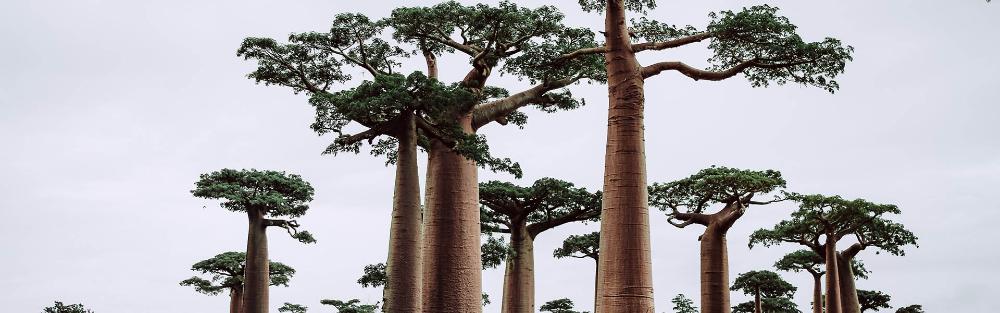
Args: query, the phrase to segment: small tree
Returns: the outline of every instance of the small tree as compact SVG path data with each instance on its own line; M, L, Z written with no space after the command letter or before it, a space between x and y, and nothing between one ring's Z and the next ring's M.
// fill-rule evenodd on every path
M896 313L925 313L925 312L922 307L922 305L909 305L911 306L904 307L897 309Z
M554 250L553 255L557 258L564 258L569 257L582 259L587 258L594 260L595 264L595 294L594 303L596 312L597 293L596 295L598 279L597 281L598 274L596 264L599 260L600 232L592 232L592 233L581 235L572 235L565 239L561 247Z
M762 300L761 307L762 312L771 313L801 313L796 304L788 297L781 297L779 298L767 298ZM758 312L754 301L748 301L737 305L732 308L732 313L751 313Z
M862 290L858 289L857 292L859 298L860 308L861 312L872 311L878 311L882 309L890 309L892 305L888 304L891 300L891 296L879 291Z
M268 313L268 290L270 275L266 231L268 227L282 227L293 237L304 243L312 243L316 240L307 232L298 230L299 225L296 220L274 219L273 217L297 218L305 214L309 208L307 203L312 200L313 188L298 175L275 171L241 170L223 169L219 171L201 175L192 193L196 197L210 199L222 199L221 207L236 212L242 212L248 215L250 225L247 245L244 281L243 310L248 313Z
M694 305L693 301L688 298L682 294L679 294L670 301L674 304L673 309L675 313L699 313L698 309Z
M81 304L75 304L65 305L59 301L55 301L54 306L48 307L43 309L43 313L93 313L93 311L87 309Z
M563 298L561 299L553 300L545 303L540 307L540 311L544 312L559 313L589 313L584 311L577 311L574 309L574 305L573 301L567 298Z
M798 272L803 271L810 273L814 280L813 297L813 313L823 313L822 300L823 293L821 277L827 272L823 269L824 259L820 255L811 250L799 250L788 254L774 264L775 268L784 271ZM859 278L867 279L868 271L861 260L855 260L852 264L852 272Z
M228 289L230 296L230 313L243 313L242 304L244 289L244 276L246 260L246 252L226 252L196 263L190 269L204 275L212 275L209 280L197 276L181 281L180 285L194 287L197 292L209 295L217 295ZM281 263L271 261L269 264L270 286L287 286L290 279L295 273L294 269Z
M360 300L354 299L347 301L325 299L321 300L321 304L334 306L338 311L340 313L376 313L379 308L378 304L360 304Z
M296 304L294 304L286 302L283 306L278 309L279 312L284 313L306 313L308 308L308 307L302 305Z
M789 298L793 296L796 288L782 279L779 274L769 271L763 270L761 271L752 271L741 274L737 277L730 290L737 291L742 291L744 294L754 296L754 313L760 313L764 312L762 299L772 299Z

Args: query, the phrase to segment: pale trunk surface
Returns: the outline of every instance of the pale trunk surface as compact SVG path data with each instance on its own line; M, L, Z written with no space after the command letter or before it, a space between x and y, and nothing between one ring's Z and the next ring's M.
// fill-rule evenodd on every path
M852 273L851 259L843 256L838 253L837 256L840 289L843 313L861 313L860 305L855 284L855 278L853 272Z
M822 275L813 274L814 281L813 296L813 313L823 313L822 300L823 293L822 286Z
M423 280L423 299L422 310L426 313L461 313L481 311L482 297L480 233L480 220L478 198L477 169L474 162L453 151L445 143L433 139L428 154L428 192L424 223ZM468 133L472 133L471 124L471 113L459 118L459 124Z
M269 284L269 272L268 249L266 231L266 221L262 211L251 209L249 213L249 230L246 257L246 262L244 278L244 295L243 312L248 313L269 313L269 296L268 292Z
M727 243L724 231L720 229L716 223L712 223L705 231L700 239L701 251L701 299L702 313L731 313L729 287Z
M242 313L243 293L241 288L230 288L230 313Z
M654 312L646 181L643 126L643 82L639 65L632 50L626 23L623 0L607 1L605 28L608 51L605 55L609 89L609 109L601 224L601 230L597 302L596 313L643 313Z
M521 226L511 230L511 244L514 254L507 259L504 280L503 298L501 312L506 313L534 313L534 272L533 239L525 226Z
M412 114L405 114L403 121L404 127L399 131L394 196L390 233L389 252L387 260L387 282L384 292L384 313L404 313L419 312L421 305L421 217L419 175L418 173L415 125Z
M836 258L837 253L836 246L836 240L831 234L827 234L827 236L825 249L827 285L826 283L826 313L843 313L841 305L841 299L838 266Z
M755 313L762 313L762 305L760 292L760 288L758 287L755 292L755 298L754 302L755 306Z

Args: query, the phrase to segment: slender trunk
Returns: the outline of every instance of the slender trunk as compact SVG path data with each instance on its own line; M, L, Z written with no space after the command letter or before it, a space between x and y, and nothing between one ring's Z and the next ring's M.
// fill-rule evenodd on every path
M433 139L428 154L428 190L424 230L423 273L423 299L422 310L426 313L461 313L481 311L482 297L480 231L480 221L478 201L477 168L474 162L454 152L443 142ZM464 131L471 133L471 114L467 114L458 120Z
M633 52L625 20L624 2L620 0L607 1L605 28L608 51L605 55L609 90L609 109L601 226L598 295L596 313L639 313L654 312L650 243L649 232L643 126L643 82L638 63Z
M841 305L841 299L838 266L836 258L837 253L836 246L836 240L833 235L828 233L826 236L825 256L827 282L826 287L826 313L843 313Z
M842 311L844 313L861 313L860 305L855 284L855 279L851 265L852 259L844 256L839 253L837 255L837 262L840 288Z
M597 269L597 259L595 259L595 268L594 297L594 301L593 305L594 309L592 312L597 312L597 302L598 296L597 292L599 283L599 272Z
M534 313L534 290L534 275L533 238L528 232L526 227L522 224L511 231L511 247L514 253L508 257L505 271L503 297L501 312L506 313Z
M728 268L728 255L725 231L719 228L718 223L712 223L705 231L700 239L701 253L701 299L702 313L731 313Z
M810 273L814 279L813 294L813 304L812 302L813 313L823 313L822 298L823 294L822 281L822 274L814 273Z
M269 285L269 268L268 251L266 231L266 221L264 217L264 212L260 210L252 209L248 212L249 220L249 226L244 279L243 312L248 313L269 313L269 295L268 291Z
M230 288L230 313L243 313L242 307L243 301L243 293L242 288Z
M412 113L404 113L403 126L399 132L394 195L387 267L388 280L384 292L384 313L408 313L420 311L421 291L421 220L420 193L416 143L416 130Z
M755 300L754 298L755 313L762 313L762 304L761 300L760 287L757 287L755 291Z

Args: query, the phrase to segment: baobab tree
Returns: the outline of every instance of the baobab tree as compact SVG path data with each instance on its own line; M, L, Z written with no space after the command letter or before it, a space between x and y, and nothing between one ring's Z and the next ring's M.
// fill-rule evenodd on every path
M916 237L901 224L888 220L883 216L891 214L899 214L900 210L893 204L877 204L861 199L847 200L837 196L811 195L793 195L789 198L799 203L799 209L792 213L791 219L780 222L771 229L756 230L750 237L750 247L757 245L769 246L784 243L795 243L805 246L824 258L826 275L826 312L842 312L857 313L861 311L855 286L854 260L858 253L870 247L896 255L904 255L903 247L907 245L916 245ZM853 237L857 241L841 251L836 250L838 242L845 237Z
M763 310L763 300L770 299L787 299L792 297L797 288L786 282L776 273L765 270L760 271L750 271L739 275L734 282L731 288L734 291L742 291L743 293L754 297L753 304L755 313L771 312L773 310Z
M594 260L595 264L595 293L594 300L596 313L596 303L597 297L596 293L597 287L597 278L599 274L596 267L599 257L600 232L594 232L582 235L572 235L563 241L562 246L553 251L554 258L566 258L568 257L581 259L586 258Z
M575 310L573 301L567 298L561 298L563 299L558 299L547 302L540 307L540 312L561 313L589 313L584 311L577 311Z
M314 189L298 175L275 171L241 170L223 169L218 171L201 175L191 192L195 197L222 200L220 206L228 210L247 214L249 223L244 279L243 312L250 313L267 313L269 309L268 302L268 292L270 273L268 255L268 242L266 233L267 227L280 227L286 230L290 236L303 243L312 243L316 241L308 231L298 231L299 223L293 219L303 216L309 209L308 202L312 200ZM288 219L278 219L280 216Z
M766 298L761 301L761 312L770 313L801 313L796 304L789 298L784 297L779 298ZM737 305L732 308L732 313L754 313L758 312L754 301L748 301Z
M605 199L602 216L602 248L604 255L600 264L600 274L598 312L653 312L652 278L650 258L644 141L644 84L646 79L664 72L676 72L696 80L722 80L742 74L755 88L776 84L795 83L819 87L831 92L839 88L835 77L844 71L845 65L851 58L852 48L831 37L819 42L805 42L787 18L777 15L777 9L769 6L753 6L738 12L726 11L711 14L708 26L702 30L689 26L680 28L645 18L635 20L631 27L627 22L626 11L642 12L655 7L655 0L578 0L585 11L602 11L605 15L605 45L564 54L560 61L595 54L604 54L609 92L609 104L604 183ZM708 40L712 53L710 69L699 69L678 61L664 61L641 67L635 55L644 51L664 51Z
M285 302L283 306L278 309L279 312L284 313L305 313L308 311L308 307L302 305Z
M203 260L192 265L191 270L204 275L212 275L208 280L197 276L179 282L181 286L193 286L197 292L208 295L217 295L225 291L229 291L230 301L230 313L243 313L244 278L246 259L246 252L224 252L209 259ZM269 261L269 281L271 286L288 286L288 282L295 273L294 269L279 262Z
M911 305L909 306L900 308L896 310L896 313L925 313L921 305Z
M604 75L599 56L586 56L572 60L567 66L554 67L542 65L564 53L596 44L595 34L589 30L567 27L562 24L563 15L551 6L528 10L506 1L496 6L481 5L465 6L453 1L429 7L405 7L394 10L389 18L374 23L392 28L392 37L396 42L383 47L413 46L423 54L429 65L428 72L435 76L438 57L453 53L465 55L471 66L467 75L457 83L439 85L448 91L433 96L433 106L415 106L413 117L428 155L423 243L406 245L424 247L421 259L422 265L422 310L426 312L467 312L479 309L480 299L473 296L481 291L479 240L477 165L517 173L517 167L509 160L490 157L484 137L475 133L478 129L491 123L522 125L527 120L520 108L534 106L546 112L577 108L581 103L565 87L587 80L603 81ZM327 39L337 36L291 35L289 44L278 44L272 40L251 40L250 48L259 50L260 62L274 65L250 75L268 84L271 77L292 82L293 89L324 95L323 91L341 78L338 65L345 63L366 63L347 59L367 53L384 55L387 51L364 49L354 54ZM535 85L518 93L487 85L487 79L497 70L526 79ZM313 95L311 102L315 104L337 100ZM393 145L376 145L374 151L388 151ZM346 138L373 139L363 132ZM370 129L379 129L380 122L370 125L361 124ZM393 115L375 115L382 121ZM395 93L385 92L383 97L393 97ZM390 277L396 277L390 263ZM314 58L309 55L330 56L326 58ZM400 280L393 278L389 283L396 284Z
M694 305L693 301L688 298L682 294L679 294L670 301L673 303L673 311L676 313L699 313L698 309Z
M814 281L813 292L813 299L812 304L814 313L823 313L823 294L822 277L826 272L823 267L825 262L823 257L811 250L803 249L787 254L773 265L779 270L797 272L803 271L807 272L812 276ZM855 260L852 264L852 273L859 278L867 279L868 271L860 260Z
M551 178L543 178L534 182L531 186L523 187L507 182L493 181L481 183L479 188L483 214L482 226L486 231L510 235L510 251L507 255L501 313L534 313L534 241L541 233L568 223L586 221L596 221L600 214L600 192L592 193L571 183Z
M882 309L889 309L892 307L889 303L891 300L891 296L879 291L861 290L857 290L857 293L860 305L861 312L874 311L878 311Z
M54 306L43 308L43 313L93 313L93 311L87 309L81 304L74 304L66 305L59 301L55 301Z
M346 301L325 299L321 300L321 304L326 305L330 305L334 307L338 310L338 313L374 313L378 312L379 308L378 304L361 304L361 301L358 299L353 299Z
M682 228L695 224L706 227L703 233L698 239L700 243L701 273L701 306L704 313L727 313L730 309L727 236L728 230L741 218L751 205L763 205L782 200L781 196L774 196L764 200L758 200L754 197L766 197L777 190L787 186L779 171L769 170L761 171L745 170L723 167L711 167L702 170L692 176L669 183L655 183L649 187L649 204L667 212L668 222L675 227ZM721 206L713 210L712 206Z

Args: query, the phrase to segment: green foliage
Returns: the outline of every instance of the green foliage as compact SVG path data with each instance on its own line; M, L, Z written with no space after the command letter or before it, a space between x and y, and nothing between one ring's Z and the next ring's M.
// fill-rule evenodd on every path
M600 232L592 232L592 233L581 235L572 235L563 241L563 245L554 251L554 257L559 258L571 257L578 258L591 258L597 261L599 256Z
M784 297L778 298L764 298L761 302L763 312L772 313L801 313L797 306L790 298ZM735 313L751 313L755 312L755 303L752 301L748 301L734 306L732 312Z
M649 10L656 8L656 0L617 0L623 3L625 9L631 11L645 14ZM591 12L595 11L601 13L605 11L607 5L606 0L578 0L579 3L583 10L587 12Z
M483 293L482 296L482 304L484 307L490 304L491 304L491 302L488 294Z
M858 289L857 293L859 300L861 312L872 311L878 311L881 309L889 309L892 307L889 303L892 297L887 294L877 291L862 290Z
M364 274L356 282L365 287L381 287L386 285L388 280L387 267L385 263L379 263L375 264L365 265Z
M547 302L540 307L540 312L563 313L589 313L586 311L578 311L574 310L574 306L573 301L567 298L561 298L563 299L558 299Z
M246 256L245 252L225 252L208 259L197 262L192 266L191 270L204 275L211 275L209 279L194 277L181 281L180 286L193 286L197 292L209 295L217 295L227 289L243 289ZM270 286L288 286L288 282L295 273L294 269L282 263L270 261L269 266Z
M93 313L93 311L87 309L81 304L75 304L65 305L61 302L55 300L54 306L48 307L43 309L43 313Z
M774 264L774 266L777 270L798 272L803 271L808 271L812 273L824 273L822 266L825 262L824 258L812 250L807 250L803 249L788 254Z
M655 183L649 186L649 201L651 205L659 207L663 210L669 209L673 212L678 212L683 209L686 213L703 213L710 205L719 203L728 204L739 202L745 205L759 203L750 201L756 195L769 193L786 186L786 182L781 176L780 172L773 170L757 171L713 166L702 170L687 178L668 183ZM781 200L776 195L774 200Z
M236 212L248 212L252 210L260 210L270 216L285 216L295 218L304 215L309 208L307 203L312 200L314 191L310 184L306 182L298 175L275 171L259 171L255 169L245 170L223 169L218 171L201 175L195 189L191 191L194 196L207 199L222 199L221 207Z
M306 313L308 309L308 307L302 305L285 302L283 306L278 309L278 312L285 313Z
M694 306L694 302L682 294L679 294L670 300L673 304L673 311L676 313L699 313L698 309Z
M754 295L758 290L763 298L774 298L789 297L793 296L797 288L785 281L776 273L770 271L763 270L759 271L750 271L739 275L731 286L731 290L736 291L741 291L748 295Z
M497 267L505 261L513 252L508 244L503 237L496 237L488 235L486 241L482 244L481 249L482 266L484 270Z
M600 215L601 199L600 192L592 193L583 188L576 187L571 183L551 178L543 178L534 182L533 186L523 187L506 182L492 181L479 184L480 202L483 207L483 229L488 232L497 232L510 233L514 227L522 227L514 224L514 220L523 220L532 236L544 231L567 223L579 221L597 221Z
M921 305L909 305L911 306L904 307L897 309L896 313L925 313Z
M340 313L374 313L378 311L379 307L376 303L375 305L369 304L360 304L360 300L354 299L347 301L325 299L321 300L321 304L334 306L338 311Z

